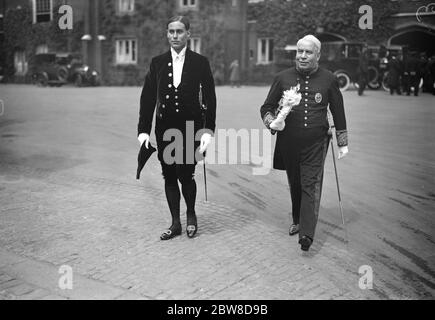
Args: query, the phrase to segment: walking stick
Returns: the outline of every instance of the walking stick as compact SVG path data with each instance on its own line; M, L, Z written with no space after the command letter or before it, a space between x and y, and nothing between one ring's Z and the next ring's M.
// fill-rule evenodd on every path
M203 129L205 129L206 119L206 113L207 107L203 103L202 89L202 85L200 83L199 94L199 98L200 106L202 110L202 117L203 125ZM205 199L206 203L208 201L207 198L207 189L206 170L205 160L206 156L206 151L204 151L203 156L203 165L204 179Z
M335 151L333 142L333 138L332 129L336 127L334 125L330 125L331 139L330 144L331 142L332 155L334 167L336 182L338 195L339 203L339 207L341 215L342 220L342 224L345 232L345 241L347 247L348 241L348 237L347 230L345 222L344 214L342 206L341 195L339 184L338 173L335 156Z
M337 169L335 157L335 153L334 148L333 139L331 136L331 144L333 161L335 174L336 181L338 194L339 204L340 211L342 219L342 224L345 225L345 221L342 207L341 196L339 184L338 174ZM331 127L334 128L334 126Z

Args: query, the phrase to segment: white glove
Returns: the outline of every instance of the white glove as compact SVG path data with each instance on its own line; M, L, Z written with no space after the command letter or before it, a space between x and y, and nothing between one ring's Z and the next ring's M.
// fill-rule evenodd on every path
M209 144L210 144L212 136L208 133L204 133L201 137L200 144L199 153L201 153L205 152L206 149Z
M338 150L338 159L340 159L347 155L348 151L349 153L348 148L348 146L342 146L344 147L339 147Z
M279 131L280 131L284 130L285 126L285 122L284 119L281 119L277 118L270 123L269 127L274 130Z
M140 135L139 133L138 139L140 143L141 147L144 142L146 143L145 145L148 150L149 145L150 137L149 135L145 133L141 133Z

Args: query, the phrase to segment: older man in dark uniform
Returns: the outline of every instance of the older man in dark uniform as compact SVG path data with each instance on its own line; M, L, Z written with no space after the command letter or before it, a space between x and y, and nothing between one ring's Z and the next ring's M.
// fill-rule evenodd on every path
M138 140L148 147L154 112L156 108L155 132L157 141L158 157L162 168L162 172L165 182L165 193L172 218L172 225L160 236L161 240L167 240L181 234L182 230L180 219L180 200L181 196L178 181L181 183L181 191L185 200L187 209L187 225L186 230L189 238L194 237L198 229L195 208L196 194L197 190L194 178L195 166L198 159L198 155L203 153L210 142L215 127L216 99L214 82L210 66L207 58L192 51L187 46L187 41L190 36L190 24L187 18L182 16L177 16L170 19L167 24L167 36L171 49L165 53L153 58L148 72L146 76L140 100L140 110L138 128ZM200 104L200 93L207 108L203 110ZM181 133L182 139L177 139L177 135L167 134L176 132ZM205 127L209 131L204 133L198 132ZM175 161L170 150L175 150ZM195 138L201 135L200 142Z
M299 84L302 98L299 104L293 107L292 111L287 116L284 129L278 132L274 155L274 169L286 170L291 192L293 223L289 229L290 236L299 233L299 242L302 250L307 251L313 242L319 207L323 178L323 169L330 137L328 133L329 127L327 115L328 105L332 115L335 126L339 152L339 159L348 154L346 121L342 97L336 77L330 72L319 67L318 63L320 56L321 42L312 35L308 35L298 41L297 45L296 66L283 71L276 76L265 102L262 106L260 112L265 125L269 128L274 119L278 105L284 91Z

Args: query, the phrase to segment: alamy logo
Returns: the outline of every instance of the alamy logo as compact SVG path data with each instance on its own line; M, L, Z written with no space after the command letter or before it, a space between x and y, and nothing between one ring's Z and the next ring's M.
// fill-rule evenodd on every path
M427 4L429 5L419 7L416 12L416 17L418 22L422 23L422 16L426 15L430 15L435 14L435 3L434 3Z
M233 129L217 129L215 135L207 148L205 160L209 164L230 164L244 164L253 165L252 172L253 175L267 175L272 167L272 137L269 130L249 129L244 128L239 130ZM164 149L162 154L164 162L169 165L176 163L179 164L192 164L204 160L203 155L199 153L199 148L195 149L194 141L200 141L203 132L213 134L207 129L202 129L195 133L193 121L186 121L186 129L184 133L186 136L186 146L183 145L184 141L183 132L175 128L166 130L163 135L163 140L169 142Z
M358 271L359 274L363 274L362 275L359 280L359 288L363 290L369 289L373 289L373 271L370 265L361 265Z
M373 10L371 6L369 5L362 5L359 9L359 13L362 14L364 14L360 17L359 22L359 28L363 30L368 29L372 30L373 28Z
M71 266L67 265L62 265L59 269L58 273L63 275L59 278L58 284L59 288L63 290L67 290L65 289L72 290L73 288L73 271Z
M63 5L59 7L59 9L58 13L63 15L59 18L58 25L61 30L72 30L73 28L73 10L71 6L69 5Z

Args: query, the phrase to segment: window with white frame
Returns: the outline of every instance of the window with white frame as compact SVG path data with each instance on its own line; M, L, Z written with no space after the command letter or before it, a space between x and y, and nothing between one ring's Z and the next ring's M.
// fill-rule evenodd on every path
M52 0L32 0L33 18L33 23L46 22L50 22L53 18L53 4Z
M118 39L120 40L116 40L116 63L119 64L136 64L137 62L137 40L135 39Z
M130 13L134 12L134 8L135 2L134 0L118 0L119 5L118 8L120 13Z
M193 51L200 54L201 52L201 39L198 37L191 37L188 41L187 46Z
M260 64L268 64L273 62L273 48L274 50L273 38L259 38L258 41L258 45L257 54L258 52L257 59L257 63Z
M180 7L183 8L192 8L197 6L197 0L180 0Z

